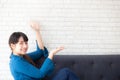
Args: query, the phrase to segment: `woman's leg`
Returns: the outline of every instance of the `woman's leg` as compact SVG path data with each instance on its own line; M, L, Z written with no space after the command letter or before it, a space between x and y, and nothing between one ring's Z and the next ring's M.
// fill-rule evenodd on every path
M71 70L67 68L64 68L60 70L53 79L54 80L80 80Z

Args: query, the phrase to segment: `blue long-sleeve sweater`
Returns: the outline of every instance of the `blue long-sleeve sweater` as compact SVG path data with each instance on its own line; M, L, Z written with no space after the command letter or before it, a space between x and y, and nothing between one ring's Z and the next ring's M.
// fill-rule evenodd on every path
M52 60L48 58L46 58L46 59L40 68L37 68L31 64L26 60L22 57L20 56L15 55L12 53L10 57L10 64L9 62L11 72L14 78L14 80L39 80L43 78L47 75L51 74L53 72L54 68L54 64ZM44 46L44 50L41 50L38 46L37 44L37 48L36 51L29 53L28 52L28 56L29 56L34 60L41 58L41 56L47 57L48 56L48 52L46 48Z

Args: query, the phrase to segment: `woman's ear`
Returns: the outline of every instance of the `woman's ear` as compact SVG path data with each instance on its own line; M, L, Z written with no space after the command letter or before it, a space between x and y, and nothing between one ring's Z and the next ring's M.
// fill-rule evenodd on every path
M15 44L10 44L11 50L14 50L15 46Z

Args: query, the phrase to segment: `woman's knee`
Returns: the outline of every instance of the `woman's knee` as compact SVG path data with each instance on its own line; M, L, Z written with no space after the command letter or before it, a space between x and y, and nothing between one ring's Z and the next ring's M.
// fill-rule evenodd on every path
M63 68L59 71L62 72L66 72L64 73L70 72L70 69L68 68Z

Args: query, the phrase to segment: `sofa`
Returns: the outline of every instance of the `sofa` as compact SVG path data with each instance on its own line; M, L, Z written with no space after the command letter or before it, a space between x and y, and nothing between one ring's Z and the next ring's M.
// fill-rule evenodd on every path
M68 68L72 70L80 79L81 80L120 80L120 55L56 55L53 60L54 60L55 65L55 69L53 73L50 77L46 77L46 78L42 80L51 80L51 79L60 69L68 67L66 68ZM40 63L41 60L37 61Z

